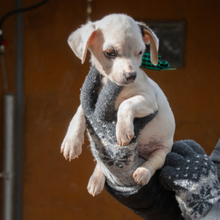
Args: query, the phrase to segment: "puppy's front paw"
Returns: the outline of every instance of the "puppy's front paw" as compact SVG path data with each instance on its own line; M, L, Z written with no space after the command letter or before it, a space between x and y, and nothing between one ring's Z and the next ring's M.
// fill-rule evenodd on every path
M76 158L81 154L82 150L82 146L84 138L84 136L78 137L70 137L67 135L64 139L62 144L61 147L61 152L67 161L68 158L69 160L70 161Z
M103 191L105 181L105 177L104 174L99 173L101 174L97 175L92 175L89 180L89 182L87 188L88 191L93 197L99 194Z
M117 123L116 128L116 134L117 142L120 146L124 146L129 144L131 140L134 136L134 130L133 123L129 123L129 122L127 123L119 120Z
M137 168L135 172L133 173L133 177L136 183L143 185L146 185L149 181L151 177L151 173L150 172L147 168L142 167L138 167L140 168Z

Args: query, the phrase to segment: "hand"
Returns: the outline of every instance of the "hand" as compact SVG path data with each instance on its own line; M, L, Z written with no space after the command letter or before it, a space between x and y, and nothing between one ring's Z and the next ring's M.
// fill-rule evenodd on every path
M205 153L203 149L195 142L190 140L188 140L175 142L171 151L167 156L165 164L160 174L160 178L161 182L166 189L176 191L176 197L185 219L202 219L212 207L214 204L220 200L220 187L217 174L215 165L213 163Z
M131 192L120 192L113 189L106 183L105 186L106 190L118 201L125 206L144 219L149 220L184 220L182 216L177 202L175 198L175 192L166 190L161 184L159 180L159 175L160 171L158 170L152 177L147 185L143 186L139 190Z
M176 220L183 219L174 196L174 192L165 190L159 182L158 175L159 171L153 176L148 184L143 187L139 185L137 191L128 192L127 188L129 188L129 184L137 184L135 183L132 175L136 168L129 170L131 162L140 160L138 153L137 138L141 130L146 124L148 122L153 119L156 113L144 118L136 118L134 121L134 137L131 141L128 146L121 147L117 144L115 131L116 129L117 115L115 109L115 101L123 88L109 81L98 96L98 92L100 85L100 76L97 70L93 66L90 72L86 79L81 92L81 102L86 118L87 127L91 144L91 150L97 162L100 166L105 175L107 180L105 186L112 196L113 196L123 204L131 209L140 216L144 218L157 220L161 219L166 220ZM97 178L90 178L89 187L93 195L97 193L96 191L97 187L101 188ZM127 192L122 192L118 191L118 185L125 182L127 180L128 185L123 187ZM128 155L129 149L131 149Z

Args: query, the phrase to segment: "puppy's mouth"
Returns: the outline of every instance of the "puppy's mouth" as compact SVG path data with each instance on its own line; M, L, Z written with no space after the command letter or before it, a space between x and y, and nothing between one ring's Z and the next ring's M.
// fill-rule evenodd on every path
M134 83L136 81L134 80L127 80L123 79L121 80L117 80L110 78L109 77L110 80L120 86L127 86Z
M136 81L128 82L127 81L122 83L121 82L121 86L124 86L129 85L134 83Z
M117 78L113 75L112 74L108 75L107 74L107 78L108 78L113 82L120 86L125 86L131 84L135 82L137 76L136 72L132 72L130 73L125 73L119 78Z

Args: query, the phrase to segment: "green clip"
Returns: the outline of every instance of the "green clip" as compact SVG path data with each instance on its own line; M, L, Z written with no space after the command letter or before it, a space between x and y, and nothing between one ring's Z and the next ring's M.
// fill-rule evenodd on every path
M167 70L175 70L175 68L170 68L170 66L168 62L163 60L161 60L161 56L159 54L158 57L158 63L155 67L155 65L151 63L150 56L150 54L145 52L144 51L142 58L142 62L141 67L152 70L158 70L156 71Z

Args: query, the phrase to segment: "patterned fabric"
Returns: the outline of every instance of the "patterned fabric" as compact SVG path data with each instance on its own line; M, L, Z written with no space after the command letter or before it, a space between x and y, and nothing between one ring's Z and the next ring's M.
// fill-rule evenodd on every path
M167 156L165 165L160 174L161 181L165 188L174 190L176 193L176 198L182 211L183 215L186 220L200 220L204 219L207 214L214 204L220 201L220 187L217 175L217 171L215 166L213 163L205 153L203 149L194 141L185 140L174 143L172 150ZM179 147L181 145L184 147Z
M155 67L155 65L151 63L150 56L150 54L145 52L144 53L142 57L142 60L141 67L152 70L159 70L157 71L164 70L171 70L169 63L166 61L161 60L161 57L162 56L158 55L159 60L158 58L158 63Z
M116 99L123 88L114 83L109 80L98 96L98 93L100 81L100 73L92 66L91 69L85 81L81 91L81 103L86 117L88 134L91 145L91 150L97 162L100 166L107 179L107 181L111 187L121 191L130 191L139 189L141 186L135 182L132 176L134 171L146 161L138 156L138 150L137 139L141 131L146 124L153 119L157 112L146 117L142 118L135 118L134 123L134 130L135 136L127 146L120 147L117 143L115 131L116 131L117 113L114 108Z

